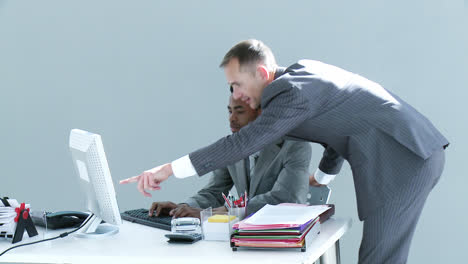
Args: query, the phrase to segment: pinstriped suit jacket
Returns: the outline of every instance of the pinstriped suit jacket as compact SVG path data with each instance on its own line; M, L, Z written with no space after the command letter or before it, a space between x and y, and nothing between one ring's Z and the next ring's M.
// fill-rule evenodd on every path
M247 209L247 215L257 211L266 204L276 204L288 202L293 203L305 203L308 190L308 172L311 156L311 147L309 143L286 140L282 140L279 142L271 144L260 151L258 158L250 179L250 190L248 194L249 199ZM227 194L234 184L239 195L243 194L247 186L247 179L244 160L241 160L234 164L214 171L213 176L209 183L195 195L184 202L193 207L205 208L222 206L224 203L221 193Z
M353 175L357 199L359 216L361 220L374 210L404 192L417 190L417 186L406 187L408 179L418 174L424 160L448 143L444 136L420 113L400 98L382 87L378 84L358 75L318 61L302 60L286 69L280 69L275 75L275 80L265 88L261 98L262 114L253 122L242 128L239 132L221 139L211 145L189 154L190 159L199 175L233 163L259 150L268 144L286 135L292 138L320 143L326 147L319 168L326 173L333 174L339 171L344 159L349 162Z

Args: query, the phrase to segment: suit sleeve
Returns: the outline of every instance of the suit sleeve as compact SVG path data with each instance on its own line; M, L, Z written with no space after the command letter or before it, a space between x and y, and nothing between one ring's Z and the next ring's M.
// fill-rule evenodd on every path
M320 162L319 167L320 170L325 173L334 175L338 174L341 169L342 166L344 161L344 158L337 153L334 149L328 146L329 147L326 147L323 153L323 156Z
M234 184L227 168L223 168L214 171L209 183L203 188L195 195L191 197L184 202L185 203L192 207L203 208L214 207L218 207L224 204L224 200L221 193L227 194Z
M292 203L305 203L308 190L308 170L311 159L311 155L312 151L309 142L293 142L286 153L283 166L272 189L268 192L261 194L255 196L248 201L247 208L247 215L257 211L267 204ZM271 175L272 178L277 175Z
M282 137L303 122L310 115L309 103L298 88L291 87L288 89L277 85L287 85L281 83L272 87L268 86L266 89L279 89L280 92L275 93L273 97L268 99L268 103L262 104L262 113L257 119L241 129L239 132L227 136L210 145L189 154L189 157L198 175L202 175L219 168L225 167L238 161L262 149L268 144L272 143Z

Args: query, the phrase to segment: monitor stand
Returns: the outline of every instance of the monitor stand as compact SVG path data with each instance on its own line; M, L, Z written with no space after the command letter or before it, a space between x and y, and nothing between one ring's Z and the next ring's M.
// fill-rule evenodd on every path
M119 228L118 226L105 223L102 223L102 219L93 214L89 220L86 225L76 232L75 236L77 237L84 238L95 238L104 237L108 236L113 235L119 232Z

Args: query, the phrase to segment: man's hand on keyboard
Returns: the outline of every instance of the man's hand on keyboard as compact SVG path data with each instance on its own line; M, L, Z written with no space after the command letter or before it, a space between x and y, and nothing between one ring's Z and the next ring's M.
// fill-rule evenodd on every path
M200 218L200 213L202 209L198 208L191 207L186 204L178 204L176 208L172 209L169 213L169 215L173 216L174 218L185 217L193 217Z
M169 214L173 209L177 208L178 205L172 202L168 201L164 202L153 202L149 210L149 216L154 216L152 215L159 216L160 214L165 215L169 215Z
M120 181L120 184L125 184L130 183L137 182L137 188L143 195L147 197L153 196L145 190L150 190L152 191L161 189L160 183L166 180L169 176L173 174L172 168L170 163L166 164L162 165L149 170L145 171L139 175Z

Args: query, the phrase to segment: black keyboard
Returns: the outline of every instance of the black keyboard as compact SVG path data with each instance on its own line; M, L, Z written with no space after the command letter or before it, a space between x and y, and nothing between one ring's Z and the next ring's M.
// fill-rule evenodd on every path
M122 219L135 223L137 223L149 226L166 230L171 231L171 223L172 217L170 216L150 216L148 215L149 211L146 209L134 209L136 210L132 210L124 211L121 215Z

